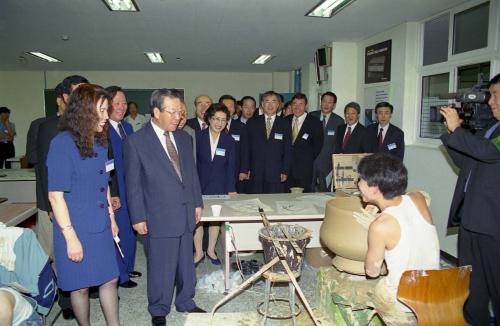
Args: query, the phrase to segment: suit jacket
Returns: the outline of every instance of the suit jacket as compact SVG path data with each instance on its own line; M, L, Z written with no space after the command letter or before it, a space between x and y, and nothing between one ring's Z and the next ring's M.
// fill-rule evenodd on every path
M254 117L247 122L247 129L249 136L250 169L253 191L257 191L254 186L260 187L264 181L271 183L280 183L280 174L289 175L292 155L291 138L291 128L289 123L282 117L276 115L269 138L268 140L266 136L266 126L265 115L262 115Z
M186 121L186 124L190 127L196 131L200 131L201 130L200 125L198 121L197 117L193 118L191 118Z
M215 155L212 161L209 131L209 128L201 131L196 134L197 153L197 162L198 174L200 181L201 190L202 194L226 194L230 192L235 192L235 142L232 137L223 131L220 134Z
M182 181L178 176L150 122L141 129L127 138L124 144L124 159L126 188L129 211L132 224L147 222L148 228L148 236L153 237L179 237L187 231L192 232L195 226L195 207L203 207L199 180L193 155L192 140L190 136L182 130L177 130L173 132L179 156Z
M335 143L334 144L335 135L337 131L338 127L344 124L344 119L338 115L332 112L326 126L323 130L323 145L321 150L314 163L314 170L321 173L322 178L326 177L332 170L332 154L334 153L334 149ZM319 119L321 116L321 110L310 112L311 115L316 117Z
M342 145L347 126L347 123L340 126L335 134L335 138L334 153L337 154L370 153L370 149L366 140L366 129L359 121L354 130L351 130L351 135L348 140L344 149Z
M484 138L485 130L478 131L475 135L461 127L456 129L453 133L442 135L441 139L454 163L461 169L452 201L449 218L449 226L457 224L460 219L463 227L470 231L500 237L500 225L499 220L500 202L498 196L500 189L500 149L494 145L493 140L500 143L500 125L493 133L489 139ZM466 181L468 187L464 193Z
M231 135L235 142L235 176L237 181L239 173L247 173L249 170L249 159L248 136L247 129L246 125L239 120L232 120L228 133Z
M38 132L40 124L44 122L48 118L42 117L32 121L29 128L27 136L26 151L26 158L29 164L36 165L38 161L37 158L37 142Z
M114 160L114 175L115 179L112 179L112 183L114 183L116 179L116 185L114 185L118 190L117 194L120 198L121 206L124 211L128 211L126 197L124 168L123 157L123 141L118 133L109 123L108 128L108 141L110 144L111 151L113 155L112 156ZM133 133L133 129L132 125L125 121L121 121L121 123L127 136L131 135Z
M404 133L401 129L397 127L390 123L383 141L382 147L380 149L378 142L378 137L379 127L378 123L374 123L366 127L366 135L369 148L371 153L382 152L388 153L398 157L403 161L405 148L404 139Z
M307 114L299 131L296 139L292 146L292 159L290 175L296 180L303 180L305 183L301 185L295 185L291 184L290 186L303 186L306 192L310 192L312 183L313 171L313 165L323 146L323 131L322 125L319 119L309 114ZM291 129L293 129L293 121L294 115L288 115L285 119L289 124Z
M195 164L196 162L196 133L194 129L187 125L186 125L181 129L188 133L191 137L193 141L193 155L195 159Z

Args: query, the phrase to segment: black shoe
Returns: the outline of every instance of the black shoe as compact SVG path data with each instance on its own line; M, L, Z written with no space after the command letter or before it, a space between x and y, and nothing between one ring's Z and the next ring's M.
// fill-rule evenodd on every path
M196 262L194 262L195 268L197 268L200 263L204 261L205 257L205 254L203 254L203 256Z
M184 311L179 311L178 309L178 312L196 313L206 313L206 311L197 306L196 305L193 309Z
M221 265L221 262L219 258L218 257L214 258L213 258L207 253L206 255L209 260L210 260L213 265ZM217 253L216 254L217 256Z
M166 317L164 316L153 316L152 319L152 325L157 326L166 326Z
M67 308L62 310L62 315L65 320L71 320L75 318L75 316L72 309L71 308Z
M142 275L142 273L137 271L132 271L128 273L129 277L132 278L141 277Z
M131 280L128 281L120 284L119 285L120 287L127 288L133 288L137 286L138 284L135 282Z

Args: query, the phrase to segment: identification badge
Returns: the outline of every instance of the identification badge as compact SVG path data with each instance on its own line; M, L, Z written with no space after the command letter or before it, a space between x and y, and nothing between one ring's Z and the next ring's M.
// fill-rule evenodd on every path
M110 171L114 170L114 159L112 159L107 161L106 161L105 165L106 169L105 168L106 172L110 172Z
M235 141L239 142L240 140L240 135L233 134L232 136Z
M226 150L222 148L216 148L215 155L221 156L225 156L225 152Z
M334 136L335 134L335 130L331 129L327 131L327 135L330 136Z
M396 144L394 143L389 144L387 146L388 150L392 150L397 148Z
M307 140L309 135L307 134L309 133L304 133L302 137L304 140Z
M278 140L282 140L283 138L283 134L277 133L275 133L274 139Z

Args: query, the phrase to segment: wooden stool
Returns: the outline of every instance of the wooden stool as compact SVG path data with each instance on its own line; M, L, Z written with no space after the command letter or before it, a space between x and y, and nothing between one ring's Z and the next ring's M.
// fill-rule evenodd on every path
M265 325L267 318L274 319L291 319L294 326L296 325L296 318L301 312L300 308L295 302L295 287L287 274L275 273L267 271L261 275L266 279L265 290L265 297L264 301L258 304L257 310L263 317L261 325ZM284 298L277 298L273 301L279 301L288 302L290 307L290 315L269 315L269 306L271 291L271 283L286 282L287 282L289 290L288 293L288 299ZM294 277L297 278L300 276L300 272L294 272ZM264 305L264 310L261 309L262 305Z

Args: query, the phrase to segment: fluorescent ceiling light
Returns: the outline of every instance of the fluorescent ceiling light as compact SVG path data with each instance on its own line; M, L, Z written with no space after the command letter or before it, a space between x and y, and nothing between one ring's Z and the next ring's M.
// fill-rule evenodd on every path
M261 54L260 56L255 59L252 63L253 64L265 64L274 57L270 54Z
M103 1L110 11L125 11L132 12L139 11L138 7L135 2L134 0L103 0Z
M324 0L319 3L307 13L306 12L306 16L313 17L331 18L335 14L341 10L354 1L355 0Z
M53 63L57 62L61 62L62 61L57 59L40 52L26 52L29 54L39 58L46 61Z
M146 57L147 56L151 63L164 63L164 61L162 57L161 53L157 52L145 52Z

